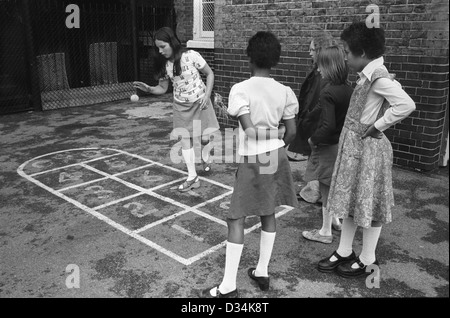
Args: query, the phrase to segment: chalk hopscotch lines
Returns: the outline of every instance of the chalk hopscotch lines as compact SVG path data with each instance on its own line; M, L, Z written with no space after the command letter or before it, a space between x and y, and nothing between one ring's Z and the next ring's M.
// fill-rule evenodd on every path
M174 196L167 189L175 184L180 183L185 179L186 172L125 151L107 148L81 148L54 152L31 159L21 165L17 170L18 174L36 185L61 198L128 235L187 266L225 246L226 239L190 257L180 255L174 252L172 247L163 246L146 237L144 233L161 225L168 225L172 229L196 241L204 247L205 239L192 231L176 223L170 224L176 219L191 213L226 228L226 221L200 209L216 203L224 210L228 209L227 197L231 195L234 188L216 181L200 177L211 191L206 193L209 197L204 198L196 192L188 193L188 199ZM124 210L136 221L154 218L150 222L134 229L128 228L141 224L118 218ZM285 207L277 213L276 218L290 212L292 207ZM245 230L245 235L259 228L261 224L257 223ZM114 207L113 212L107 210Z

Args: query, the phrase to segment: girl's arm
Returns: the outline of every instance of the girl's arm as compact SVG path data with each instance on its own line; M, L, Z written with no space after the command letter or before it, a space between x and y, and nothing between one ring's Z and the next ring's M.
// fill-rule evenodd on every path
M214 83L214 74L208 64L205 64L204 68L199 69L200 72L206 75L206 92L200 106L201 110L206 108L208 104L208 100L210 99Z
M283 141L284 141L286 146L290 144L295 139L297 127L295 118L291 118L293 119L288 119L283 121L285 128L285 132L283 137Z
M161 95L166 93L168 89L169 85L169 79L160 79L158 85L156 86L150 86L142 82L133 82L133 87L142 90L142 91L156 95Z
M385 114L372 125L367 130L362 137L363 139L370 136L378 139L382 137L382 132L410 115L416 108L415 102L411 98L402 88L399 82L392 79L384 78L378 78L372 85L373 92L385 98L391 106L390 108L386 110Z
M335 102L332 95L327 91L321 93L320 102L316 106L316 108L320 109L320 117L318 120L319 123L316 129L308 140L308 143L313 147L321 143L326 143L328 138L333 134L336 128L336 109Z
M275 139L279 138L278 135L278 130L280 129L263 129L255 127L252 122L250 116L251 115L247 113L240 116L238 118L245 133L247 137L252 139L259 140L264 140ZM295 120L294 118L294 122L295 124Z

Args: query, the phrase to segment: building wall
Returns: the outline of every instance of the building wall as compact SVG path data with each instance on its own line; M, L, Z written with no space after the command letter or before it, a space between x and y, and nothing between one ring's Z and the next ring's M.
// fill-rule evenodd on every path
M396 74L398 79L416 103L417 109L412 115L388 130L386 134L391 141L394 151L394 164L429 171L438 167L441 147L448 135L445 121L448 105L449 29L448 20L449 4L447 0L374 0L379 7L381 27L386 30L387 48L385 56L386 65L391 72ZM327 29L337 38L345 27L355 20L364 21L370 13L365 12L370 1L346 0L325 1L321 0L304 1L260 0L215 0L215 47L214 56L215 78L215 91L227 98L232 85L249 77L248 64L245 52L248 39L258 30L268 30L276 34L282 43L282 56L280 64L274 69L274 77L284 84L288 85L298 94L302 83L311 67L308 52L308 44L318 28Z
M174 3L176 15L176 22L177 26L176 31L177 35L181 42L186 43L187 41L192 39L193 35L193 0L175 0Z
M193 19L194 21L193 12L193 0L175 0L176 23L177 25L176 29L177 35L180 40L185 47L188 41L193 39ZM215 67L214 58L215 54L213 49L195 48L191 48L200 53L214 72L214 65Z

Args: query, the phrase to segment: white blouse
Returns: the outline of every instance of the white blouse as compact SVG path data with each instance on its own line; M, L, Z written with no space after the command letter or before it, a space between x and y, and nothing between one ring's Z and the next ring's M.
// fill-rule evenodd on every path
M378 78L372 85L367 97L366 104L362 112L360 122L364 124L373 124L379 131L383 131L407 117L416 109L415 103L407 93L402 89L401 85L398 81L385 78ZM358 74L361 78L357 81L357 85L362 85L366 80L370 80L375 69L382 67L385 68L383 56L372 61L360 72ZM389 108L380 119L376 120L378 114L385 98L388 101L392 107Z
M295 118L299 107L297 99L292 89L276 81L272 78L264 77L252 77L249 79L233 85L229 95L228 106L228 113L232 116L238 117L245 114L249 114L252 122L256 128L277 130L280 121ZM283 140L276 138L267 140L247 138L241 125L239 122L239 155L243 156L260 154L277 149L285 145Z

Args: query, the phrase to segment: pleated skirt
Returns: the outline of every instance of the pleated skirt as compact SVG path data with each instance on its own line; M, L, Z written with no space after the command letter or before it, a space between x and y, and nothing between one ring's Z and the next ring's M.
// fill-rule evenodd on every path
M242 156L236 173L236 177L230 207L228 214L228 218L233 219L237 219L249 216L265 216L273 214L278 206L285 205L294 207L298 206L292 174L286 152L284 146L276 150L256 156Z
M317 180L322 183L329 186L331 183L331 179L333 172L335 162L337 157L338 149L338 144L333 145L328 145L318 146L317 148L313 148L311 154L308 159L307 165L304 178L304 181L308 182L312 181Z
M193 103L181 103L174 100L173 105L173 135L180 136L199 137L205 134L211 134L220 129L220 127L215 114L211 100L209 100L208 106L205 110L200 109L200 100Z

